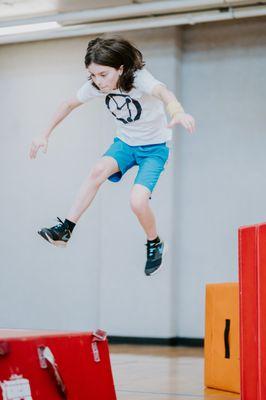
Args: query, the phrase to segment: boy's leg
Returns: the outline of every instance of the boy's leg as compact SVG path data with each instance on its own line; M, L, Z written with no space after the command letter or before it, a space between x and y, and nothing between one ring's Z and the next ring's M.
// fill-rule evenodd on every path
M149 276L158 271L162 264L162 259L165 252L165 246L158 236L155 218L149 204L149 199L152 192L157 183L161 173L168 158L169 150L165 144L161 144L157 145L145 146L137 149L136 161L139 166L139 170L131 194L131 206L133 211L136 215L147 236L147 259L145 267L145 274Z
M134 184L131 193L131 197L130 201L132 210L137 217L146 234L148 240L152 241L157 238L158 234L157 233L155 217L151 208L150 209L149 200L151 194L150 190L146 187L140 184Z
M81 186L74 202L67 215L66 219L75 223L77 223L79 219L86 209L89 207L102 183L111 175L119 171L119 168L117 162L114 158L108 156L104 156L101 160L98 161L92 169L90 173Z
M158 236L155 218L149 204L149 198L151 193L149 189L145 186L140 184L134 184L131 193L131 207L133 211L137 217L147 236L147 259L145 267L145 274L148 276L153 275L160 268L162 264L162 260L165 250L165 246Z
M89 207L102 183L111 175L119 171L118 163L113 157L105 156L95 164L90 173L83 183L69 212L65 221L58 220L60 223L50 228L43 228L38 232L44 239L57 246L65 246L70 238L74 227L77 222L86 209Z

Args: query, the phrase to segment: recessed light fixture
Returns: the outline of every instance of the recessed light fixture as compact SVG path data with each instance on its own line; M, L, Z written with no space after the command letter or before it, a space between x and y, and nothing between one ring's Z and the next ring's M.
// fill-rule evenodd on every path
M56 29L62 26L61 25L54 21L52 22L38 23L23 25L18 25L6 27L0 27L0 36L5 35L19 34L21 33L34 32L46 30L55 29Z

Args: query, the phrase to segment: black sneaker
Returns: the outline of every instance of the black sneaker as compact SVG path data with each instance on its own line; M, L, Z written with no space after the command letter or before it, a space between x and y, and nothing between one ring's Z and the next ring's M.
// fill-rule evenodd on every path
M149 243L149 242L146 244L147 248L147 261L145 267L145 273L148 277L156 273L162 265L162 259L165 252L165 246L164 242L160 241L160 242L153 244L155 243Z
M59 247L65 247L67 243L71 236L71 232L65 225L61 219L57 217L58 222L60 223L50 228L43 228L37 233L40 235L46 240L52 244Z

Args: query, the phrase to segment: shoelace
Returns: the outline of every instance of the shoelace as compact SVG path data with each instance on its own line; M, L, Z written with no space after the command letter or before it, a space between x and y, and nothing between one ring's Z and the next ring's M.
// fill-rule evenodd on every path
M149 258L152 257L159 243L155 243L157 244L146 244L147 250L147 255Z
M57 220L59 221L59 224L56 225L52 228L58 231L61 231L64 224L62 220L58 217L57 216Z

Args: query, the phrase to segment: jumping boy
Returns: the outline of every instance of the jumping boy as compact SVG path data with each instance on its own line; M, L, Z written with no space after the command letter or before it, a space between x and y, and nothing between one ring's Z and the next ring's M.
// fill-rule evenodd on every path
M145 274L149 276L154 274L161 266L165 248L164 243L158 236L155 217L149 205L149 199L168 158L169 152L166 142L171 139L171 128L179 123L191 133L195 131L195 123L193 117L185 112L173 93L166 88L165 84L157 80L144 68L145 64L141 52L129 42L121 38L97 38L89 41L85 58L85 65L89 74L89 79L78 91L76 96L62 103L53 118L47 130L41 135L32 140L30 152L30 159L35 158L39 149L47 150L49 138L54 129L71 111L92 99L98 97L105 97L105 104L117 121L117 132L113 143L93 167L81 187L73 204L68 213L64 222L58 218L59 223L51 228L42 228L38 233L47 241L57 246L65 246L69 240L76 224L85 210L89 207L102 183L108 179L113 182L118 182L127 171L136 164L139 168L131 192L131 207L138 219L147 237L147 259L145 267ZM166 109L171 119L168 125L165 110Z

